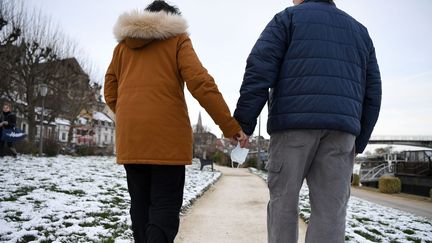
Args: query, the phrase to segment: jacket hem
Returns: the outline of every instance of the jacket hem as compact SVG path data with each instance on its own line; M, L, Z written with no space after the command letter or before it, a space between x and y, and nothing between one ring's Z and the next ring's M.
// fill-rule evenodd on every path
M159 160L139 159L117 159L117 164L142 164L161 165L190 165L192 164L192 160L183 160L179 161L175 160Z
M268 134L271 135L274 133L281 132L281 131L297 129L304 130L330 130L334 131L345 132L353 135L357 137L359 135L355 133L346 129L335 128L327 127L322 127L316 126L312 127L304 126L294 126L292 127L286 127L278 129L268 129Z

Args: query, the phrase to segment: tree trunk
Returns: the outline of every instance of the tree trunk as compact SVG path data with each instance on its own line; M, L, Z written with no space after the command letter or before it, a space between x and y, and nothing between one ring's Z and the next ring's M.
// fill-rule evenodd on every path
M72 143L73 137L73 131L75 126L75 122L74 119L71 119L70 121L70 125L68 133L67 146L68 147L70 147Z
M28 127L29 131L28 138L29 142L35 143L36 130L36 126L35 115L34 107L30 106L28 108L29 110L27 114L26 113L26 118L28 122Z

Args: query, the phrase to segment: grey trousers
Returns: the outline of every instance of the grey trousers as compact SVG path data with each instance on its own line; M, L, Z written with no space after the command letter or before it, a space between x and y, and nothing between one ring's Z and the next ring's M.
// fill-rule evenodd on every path
M271 135L269 150L269 160L267 165L268 173L268 185L270 193L270 200L268 204L268 217L267 221L269 243L297 243L298 237L298 222L299 210L298 206L299 192L305 178L309 187L309 193L311 208L311 214L306 235L306 243L341 243L345 241L345 223L347 203L350 195L350 182L353 169L355 136L349 133L327 130L289 130Z

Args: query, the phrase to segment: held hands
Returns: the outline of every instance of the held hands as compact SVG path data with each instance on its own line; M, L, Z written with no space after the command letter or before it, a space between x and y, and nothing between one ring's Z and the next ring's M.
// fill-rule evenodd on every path
M232 139L232 141L238 141L240 143L240 147L243 148L248 147L249 145L249 136L247 136L242 130L240 131L236 134L235 135Z

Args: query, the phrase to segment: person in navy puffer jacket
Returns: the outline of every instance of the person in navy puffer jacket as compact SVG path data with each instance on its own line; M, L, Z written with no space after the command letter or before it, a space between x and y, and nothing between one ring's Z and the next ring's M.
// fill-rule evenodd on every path
M349 15L338 9L332 0L294 0L302 3L286 9L275 15L260 36L247 60L247 65L236 109L234 115L246 134L250 135L254 132L257 118L264 106L268 101L269 112L267 128L270 135L269 159L267 166L269 173L268 182L270 193L270 200L268 208L268 242L297 242L298 194L305 177L310 190L311 209L312 213L306 236L306 242L344 242L346 207L350 192L350 181L355 154L365 149L378 118L381 104L381 79L373 43L366 28Z

